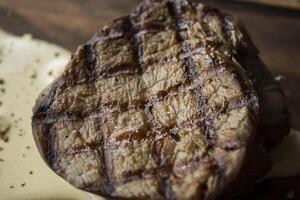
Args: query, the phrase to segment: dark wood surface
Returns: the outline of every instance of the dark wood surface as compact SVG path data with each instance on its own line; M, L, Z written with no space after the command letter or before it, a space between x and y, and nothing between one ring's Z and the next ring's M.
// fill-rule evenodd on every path
M242 1L258 3L263 4L275 6L282 7L286 7L296 9L300 9L300 1L298 0L235 0L238 1Z
M137 4L138 0L0 0L0 27L9 32L14 34L21 35L25 33L31 33L34 37L50 41L73 51L75 50L77 46L87 40L108 21L114 18L127 13ZM213 5L234 14L239 17L246 26L250 33L254 42L260 50L262 58L274 75L281 75L285 78L280 82L287 96L292 115L293 123L293 127L300 129L300 24L300 11L266 6L260 6L251 3L247 4L221 0L206 0L205 2ZM258 186L252 199L289 199L287 195L292 188L295 193L295 199L300 199L300 177L295 177L290 179L284 179L269 180L264 182Z

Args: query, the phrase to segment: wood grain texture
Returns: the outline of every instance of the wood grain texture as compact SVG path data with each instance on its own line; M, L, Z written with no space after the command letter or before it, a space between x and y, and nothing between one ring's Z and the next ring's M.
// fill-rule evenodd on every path
M258 3L262 4L274 6L285 7L295 9L300 9L300 1L298 0L237 0L235 1L248 2Z
M26 33L30 33L35 37L50 41L74 51L77 46L87 40L108 21L130 11L139 0L132 0L128 1L120 0L53 0L49 1L35 0L0 0L0 27L12 33L19 35ZM281 9L277 7L259 6L257 4L218 0L204 0L202 1L234 14L239 17L246 26L250 33L254 42L260 50L262 58L274 75L280 74L285 77L281 84L288 98L293 120L293 126L300 130L300 92L299 88L300 80L300 11L287 9ZM296 199L300 199L300 184L300 177L294 177L292 178L266 180L256 187L255 192L247 199L261 199L268 200L287 199L286 195L290 189L296 192Z
M125 14L131 10L137 2L136 0L127 1L119 0L107 1L101 0L53 0L49 1L45 0L0 0L0 26L10 32L17 34L30 33L35 37L47 40L56 43L73 51L80 44L86 41L95 33L107 22L112 19Z

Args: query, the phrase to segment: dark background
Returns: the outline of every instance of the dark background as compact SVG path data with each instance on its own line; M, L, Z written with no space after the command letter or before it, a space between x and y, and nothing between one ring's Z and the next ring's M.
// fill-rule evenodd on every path
M74 51L78 45L86 41L108 21L114 18L127 13L137 4L138 0L0 0L0 27L9 32L14 34L21 35L25 33L31 33L34 37L50 41L68 49ZM203 0L203 2L210 4L236 15L246 26L254 42L261 51L261 57L274 75L282 75L283 79L280 82L287 96L292 115L293 123L294 128L300 129L300 24L300 11L295 9L283 8L272 6L268 6L251 3L243 3L221 0ZM275 200L289 199L287 194L291 190L295 191L294 199L300 199L300 177L294 177L283 179L275 179L262 182L256 189L250 199Z

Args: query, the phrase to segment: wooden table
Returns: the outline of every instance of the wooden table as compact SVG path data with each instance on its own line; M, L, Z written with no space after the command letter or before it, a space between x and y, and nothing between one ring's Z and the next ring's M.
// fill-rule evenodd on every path
M26 33L30 33L35 37L47 40L60 45L72 51L80 44L87 40L108 21L113 18L125 14L131 10L139 0L50 0L0 0L0 27L12 33L19 35ZM240 18L244 23L248 29L255 43L261 51L261 56L271 71L276 75L281 75L285 78L281 82L283 88L288 98L293 120L293 127L300 129L300 31L300 11L267 6L259 6L255 4L238 3L230 1L218 0L202 0L208 3L234 14ZM250 199L286 199L285 195L291 187L298 192L298 199L300 199L300 177L295 177L291 179L280 179L268 181L261 184L264 187L258 187L256 196Z

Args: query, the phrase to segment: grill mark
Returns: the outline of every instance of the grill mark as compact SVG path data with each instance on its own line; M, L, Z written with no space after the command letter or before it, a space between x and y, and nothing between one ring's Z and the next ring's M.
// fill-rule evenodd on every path
M236 75L235 78L238 81L241 88L241 91L243 91L243 94L247 100L247 109L249 109L250 115L249 115L253 123L254 122L260 120L258 119L257 119L259 115L258 116L259 109L257 95L255 91L254 92L254 87L252 81L247 79L247 73L241 66L238 66L234 67L227 67L228 71L231 73ZM231 66L227 64L226 64L226 66ZM236 105L237 107L240 105Z
M193 71L187 67L186 70L186 76L188 80L193 81L197 75L195 75ZM193 59L189 56L193 55L191 53L186 59L186 66L195 66L193 63ZM234 109L236 107L242 106L242 104L236 103L231 103L234 105L228 105L228 109L226 109L226 113L228 111L230 111L230 109ZM166 92L164 91L165 94L160 95L163 97L160 99L163 99L169 95L169 92ZM201 87L194 89L194 91L197 91L195 94L200 94L202 93L198 93L199 91L196 90L199 90L201 91ZM117 70L113 72L108 72L111 73L114 75L118 73L118 70ZM134 55L138 55L137 57L137 61L139 56L140 58L143 57L137 54L141 53L137 50L138 53ZM166 188L162 190L168 190L167 187L168 186L170 186L168 182L168 185L167 183L165 184ZM141 102L142 106L141 108L144 109L143 107L145 107L145 102ZM166 195L171 195L169 194L173 191L168 191L164 193L169 193ZM78 117L74 116L75 119L73 120L78 120ZM191 51L190 47L184 47L190 50L188 51ZM84 118L86 116L84 115L82 116L80 116L80 118ZM138 65L134 67L141 67L141 64ZM176 88L172 88L172 90L176 91L177 86ZM151 102L151 101L147 103L154 103L153 101ZM147 66L143 65L143 69L144 68ZM135 44L134 40L133 42L133 46ZM94 76L98 79L97 75ZM53 113L54 116L57 113ZM183 85L179 85L178 87L182 86ZM127 110L125 109L124 109L125 112ZM162 181L165 182L166 182L166 180ZM114 107L113 103L112 106L113 107ZM56 118L52 119L55 120ZM130 34L132 34L131 31ZM69 116L66 117L69 118ZM103 146L101 145L100 145L101 147ZM111 74L107 75L108 76ZM128 110L130 109L129 107ZM101 152L103 153L102 150ZM102 169L105 170L107 169ZM120 68L122 68L121 66ZM140 68L139 70L141 70ZM91 80L90 78L89 80ZM129 104L128 102L127 104ZM123 113L123 109L122 111ZM87 114L89 114L88 112ZM208 118L210 118L209 116ZM51 123L53 123L52 121ZM173 17L174 19L174 16ZM184 42L184 39L183 40ZM201 75L200 76L201 78ZM144 179L144 176L143 177ZM170 187L169 188L170 190Z
M219 19L222 23L223 19L222 18L224 14L219 10L218 9L206 6L204 6L203 11L203 13L202 20L209 15L218 17L218 21Z
M158 31L165 30L166 25L162 26L159 23L157 27L156 24L147 28L138 27L142 29L136 30L131 30L132 23L127 21L128 19L124 17L124 22L122 22L121 29L124 27L125 31L118 33L113 34L113 36L109 35L107 37L107 33L99 34L99 36L95 35L87 44L86 46L94 48L88 48L90 52L87 60L88 63L92 63L93 69L95 66L95 58L92 57L97 57L97 54L95 52L95 47L98 42L106 40L119 38L124 37L132 37L132 33L135 36L130 40L132 44L134 50L138 49L134 46L137 46L138 42L136 42L136 35L143 31ZM83 83L83 82L88 83L92 82L100 78L108 78L120 74L128 75L133 74L142 74L138 66L141 66L141 63L135 66L129 65L118 65L114 68L106 71L101 71L97 73L93 72L90 76L80 79L72 80L65 80L69 85L73 85L78 82ZM222 19L223 14L219 11L208 7L204 7L204 13L203 18L207 15L212 13L216 15L223 24L223 31L226 36L227 33L227 40L229 34L225 24L227 24L225 19ZM144 69L152 65L158 61L161 61L158 59L148 61L147 63L142 63ZM173 57L164 58L162 64L169 62ZM192 52L197 49L201 48L201 44L203 46L200 42L198 46L193 50L191 49L187 52ZM195 11L194 5L189 7L194 11ZM208 45L215 46L219 44L213 43ZM188 2L191 6L194 2L188 1ZM139 52L133 54L139 56ZM202 26L204 24L203 20L201 22ZM139 60L136 57L135 60Z
M197 76L195 75L195 71L192 71L188 68L186 71L186 72L188 79L192 80L193 78L193 77ZM186 57L185 59L185 63L189 63L187 64L185 65L187 66L192 66L196 65L194 64L192 59L190 57ZM188 52L189 52L187 49L185 53ZM167 94L169 95L167 91L165 95ZM123 111L126 109L120 109ZM139 107L137 106L132 106L135 107ZM84 115L83 117L85 117Z
M154 31L152 30L157 31L161 31L165 30L166 25L167 25L169 24L161 23L157 23L155 24L145 25L139 26L139 29L142 31Z
M158 183L160 192L161 191L164 198L164 199L168 199L168 197L173 196L174 196L174 192L173 192L170 184L167 179L168 175L165 175L165 173L157 173L156 176L157 181L158 179L159 185ZM165 165L161 165L161 161L162 159L160 154L161 148L160 142L158 141L157 140L153 146L153 148L152 155L156 163L156 165L160 166L160 168ZM176 28L176 22L175 20L176 16L172 7L172 3L169 1L167 1L165 6L166 6L170 14L172 23L173 23L176 33L176 39L180 42L181 42L177 36L178 32L178 31ZM170 167L168 167L167 174L171 173L171 171ZM156 172L163 171L161 170L157 170Z
M47 129L48 133L47 137L48 143L48 147L47 156L50 156L46 159L49 161L49 165L55 170L58 170L59 168L58 163L55 161L57 160L59 161L60 159L57 136L56 134L53 134L53 130L52 128L53 124L46 124ZM50 152L49 150L50 148Z
M179 124L173 126L166 129L164 128L160 130L157 130L163 135L169 135L166 133L170 133L178 131L179 129L191 127L195 125L202 126L204 125L204 121L198 117L189 120L187 120ZM205 117L209 119L213 120L221 114L225 112L225 113L229 112L238 108L241 108L247 105L247 100L243 97L236 97L228 101L233 102L228 105L228 106L225 111L221 110L219 112L211 113ZM89 150L102 150L100 149L99 149L99 145L104 143L103 140L100 140L95 143L89 143L88 146L85 146L77 148L71 148L70 150L64 151L56 151L57 155L70 155L88 151ZM136 137L131 137L132 140L136 139L138 140L147 139L147 134L149 138L153 137L153 135L147 133L144 137L140 138ZM75 118L71 119L68 117L66 117L67 121L64 122L72 122L70 121L76 122L79 120ZM48 126L52 126L53 122L48 123L44 123L43 125ZM91 118L91 120L95 120L96 121L102 118L99 116L95 118ZM54 139L48 139L54 142L55 141L57 140ZM100 124L99 122L99 126L101 126ZM149 123L148 125L145 125L148 127ZM54 149L52 148L50 147L50 149Z
M100 41L119 38L124 37L132 37L132 31L127 32L125 31L131 28L127 28L133 24L129 25L128 25L127 18L124 18L124 23L126 24L121 26L127 27L124 32L117 34L117 37L112 37L110 36L106 37L102 36L102 37L95 39L90 40L89 43L95 45ZM110 77L116 74L120 71L125 71L125 74L130 74L134 73L123 69L123 67L127 69L131 67L129 66L119 65L121 66L116 66L116 70L112 69L107 72L102 72L94 75L94 77L89 81L93 81L99 77L104 78ZM164 30L167 25L170 26L171 24L154 24L147 28L143 27L137 26L134 31L136 33L131 40L136 40L136 36L140 33L144 31L154 31L156 32ZM202 19L206 16L209 14L215 14L221 22L223 26L223 31L226 36L227 33L227 40L229 36L228 29L227 27L226 29L226 20L222 18L223 14L219 11L208 7L204 7L204 14ZM154 59L149 62L142 64L146 66L145 67L153 64L161 60L157 59L158 60ZM166 57L168 58L164 58L165 62L162 63L164 63L169 60L173 58L171 57ZM195 12L195 7L191 6L190 8ZM195 2L188 1L191 5ZM212 45L217 45L219 44L214 43L209 44ZM136 46L137 42L133 42L134 46ZM203 19L200 24L204 25ZM188 52L192 52L194 50L192 50ZM139 55L137 54L135 53L135 55Z
M117 34L111 35L103 34L95 35L91 40L86 43L88 44L92 44L94 45L98 43L98 42L102 42L104 41L117 39L119 38L132 36L132 32L130 30L126 32L115 33ZM139 30L140 31L135 33L139 34L137 33L145 31L148 32L152 32L164 31L166 26L170 25L171 24L163 23L157 23L145 26L135 25L131 23L136 29L137 30ZM124 17L125 19L128 17Z
M135 72L142 74L142 69L141 64L139 60L139 57L142 56L142 52L140 50L138 46L138 41L135 35L136 30L135 29L131 21L130 16L127 16L124 20L128 28L128 30L130 37L131 38L129 42L133 52L133 57L134 63L133 67ZM104 144L105 144L107 143L107 139L109 138L104 138L104 140L101 146L102 147L101 149L103 157L102 162L103 160L104 165L104 169L108 169L106 168L110 166L113 168L115 167L108 162L109 158L108 158L105 156L109 153L106 148L104 148ZM106 175L109 182L114 188L114 184L112 181L112 173L109 173L110 170L106 170Z
M105 183L103 184L102 188L104 188L104 191L102 192L106 193L108 192L110 193L114 191L114 188L110 182L108 178L109 176L107 172L108 172L106 163L101 162L103 161L105 157L103 149L98 149L97 150L97 154L98 156L96 160L97 160L99 166L98 171L99 174L104 174ZM101 147L103 148L103 139L99 147Z
M185 57L187 57L195 54L198 53L197 51L205 49L207 45L208 46L217 48L221 45L220 44L207 41L206 44L204 44L200 42L197 43L194 48L191 48L187 43L186 46L191 50L188 52L182 52L178 54L180 55L174 56L174 55L167 57L161 58L151 59L146 62L142 62L143 70L145 70L150 67L157 64L160 65L164 65L169 63L174 62L174 59ZM134 65L118 65L113 68L113 69L106 71L102 71L95 76L95 77L91 79L87 79L86 83L95 81L98 78L102 78L104 79L112 77L118 75L126 75L141 74L141 72L136 70ZM170 48L174 47L176 45L169 47ZM169 50L164 50L167 51Z
M166 165L155 168L152 168L144 170L144 169L126 172L118 179L113 181L115 185L120 185L125 184L132 181L139 180L151 179L156 177L158 171L166 172L170 170L171 167L172 169L172 164L166 164ZM186 160L182 162L178 165L180 169L180 167L195 168L205 163L211 162L212 157L211 159L208 155L204 155L206 156L202 158L197 158L189 160ZM166 186L170 185L169 184L169 183L165 185ZM166 178L165 181L167 181Z
M37 119L38 118L45 116L45 113L49 113L52 116L52 119L50 123L47 123L48 125L45 131L44 130L45 134L49 135L51 126L57 119L61 118L60 113L56 113L50 110L50 113L49 109L53 102L55 98L58 86L59 87L61 87L67 84L74 84L74 82L79 82L78 78L80 77L75 77L76 79L75 80L77 81L67 79L64 75L62 75L52 84L52 88L47 93L42 95L47 95L47 97L39 102L40 103L36 105L34 109L34 115L32 118L33 121ZM95 57L96 54L94 50L90 44L87 44L83 46L85 52L83 53L88 56L87 57L84 61L88 65L90 70L94 68L96 64L95 60L96 56ZM46 118L45 118L44 120L50 120Z
M54 133L56 133L56 129L53 129L49 128L51 135L50 133L51 139L49 140L48 138L49 143L52 147L51 148L52 152L48 152L51 157L51 161L50 165L53 170L60 170L58 163L64 156L72 155L85 153L91 151L96 151L98 155L95 155L96 159L97 162L100 167L98 169L99 174L104 174L104 177L101 177L100 184L103 186L100 188L101 192L108 193L110 193L114 191L114 189L113 185L109 181L105 163L104 161L105 157L104 158L103 144L105 140L101 137L97 137L97 141L92 143L88 143L88 144L81 148L76 148L72 147L66 151L63 151L59 150L58 145L59 140L57 139L58 135ZM101 122L97 123L95 123L98 129ZM54 123L55 122L51 122L51 124L45 126L50 126L51 128ZM96 121L99 119L93 119Z
M105 185L105 191L108 192L108 191L113 192L113 185L120 185L125 184L132 181L139 180L145 180L155 178L160 171L164 171L165 172L169 171L172 166L171 162L164 165L156 168L145 169L147 170L143 169L138 170L125 172L121 177L121 178L117 180L111 176L113 174L109 174L110 178L110 183L107 184L109 185ZM58 161L61 157L65 156L78 154L87 152L92 151L97 151L97 153L103 154L103 152L99 146L98 149L95 145L94 148L84 147L86 148L80 149L74 149L73 151L69 152L56 152L56 155L54 159ZM194 168L210 160L207 153L204 158L199 158L197 157L193 159L189 160L182 161L179 165L176 165L180 168L181 167L192 167ZM104 171L99 171L101 172L100 174ZM101 163L99 163L100 165L101 167ZM58 167L57 170L59 170Z
M61 112L55 112L55 110L51 110L47 112L38 113L32 117L32 119L38 122L42 122L46 120L47 123L53 123L58 121L61 120L69 119L69 121L83 121L85 117L86 118L93 117L91 116L99 117L99 114L108 113L105 111L110 110L110 113L114 113L125 112L134 109L144 109L145 107L145 102L143 101L136 101L138 102L133 102L129 104L128 102L124 103L112 102L108 104L104 104L100 106L94 106L90 108L91 112L84 112L79 114L77 113L72 113L63 111Z
M220 23L221 23L221 27L222 33L226 42L230 44L232 44L231 35L230 30L231 32L231 26L228 20L229 20L230 16L229 16L221 11L219 10L207 7L206 8L204 13L206 14L204 16L206 17L208 15L212 15L216 16ZM233 48L233 45L231 45L230 48Z
M146 113L150 113L151 116L151 109L148 109L155 103L160 102L172 96L175 96L181 93L177 92L179 91L183 92L191 90L197 90L195 86L202 85L206 81L216 76L217 75L221 75L225 72L222 67L217 67L215 68L211 68L207 71L203 71L193 82L189 83L180 84L170 88L166 91L161 92L154 98L150 98L150 102L143 101L139 101L128 103L128 102L121 104L117 102L112 102L108 104L101 105L100 107L96 106L91 108L92 112L86 112L79 115L76 115L68 112L56 113L54 111L50 112L46 112L38 113L32 117L38 123L52 124L58 121L83 121L83 119L90 117L93 119L93 114L96 118L100 118L99 113L105 113L105 110L110 110L111 113L118 112L124 112L128 111L132 109L143 109ZM222 112L228 112L237 108L245 106L249 103L249 99L243 95L232 99L228 99L229 103L226 109ZM199 92L197 91L196 94Z
M99 78L100 77L104 79L109 78L116 76L123 75L133 75L137 74L141 75L142 73L140 69L136 66L132 64L125 64L123 65L118 65L113 68L103 71L102 71L95 77Z
M209 7L204 7L203 11L204 13L203 18L204 18L208 15L214 15L218 17L218 19L221 23L222 32L226 41L231 44L229 48L229 49L233 54L235 58L237 58L239 64L243 64L242 68L243 67L246 68L247 72L246 72L241 71L244 69L238 69L238 67L234 67L228 68L233 73L237 75L236 78L239 82L239 83L247 97L249 104L248 108L250 111L250 116L253 122L259 120L254 118L259 116L258 115L258 100L255 93L253 89L253 84L252 82L247 80L246 76L245 72L246 73L249 75L249 70L251 74L251 70L249 67L248 71L246 65L242 63L239 58L243 57L242 55L238 56L237 57L233 51L233 45L231 40L231 36L230 29L228 23L228 16L224 13L217 9ZM243 53L243 49L240 48L242 47L238 47L239 54ZM252 50L256 51L253 46L251 46ZM244 33L244 36L248 37L249 36ZM250 40L251 41L249 37L248 40ZM227 64L227 66L231 66L229 65Z
M144 169L138 170L131 172L127 172L127 173L122 175L122 178L118 180L114 180L114 184L116 185L120 185L125 184L132 181L139 180L143 180L150 179L154 178L156 174L157 168L153 168L145 171Z
M39 113L47 111L51 105L54 100L55 94L56 96L56 87L54 86L55 87L51 88L47 96L45 100L40 101L39 104L36 105L37 111L36 109L36 113Z
M45 153L46 151L45 157L47 158L49 165L51 165L52 166L56 157L56 149L54 148L55 138L53 138L53 134L50 133L51 128L53 124L43 124L42 127L43 128L46 134L45 135L46 140L44 144L48 144L46 146Z
M97 64L97 56L95 48L92 44L86 44L82 46L76 52L78 57L74 57L74 55L72 55L72 59L71 61L65 69L62 77L62 81L61 85L75 85L79 83L87 82L91 80L93 80L96 75L95 73L95 69ZM84 71L85 72L77 73L73 73L68 75L68 71L72 69L75 65L80 65Z
M219 19L222 25L222 29L224 36L225 40L231 43L232 43L231 38L230 32L230 28L228 22L227 16L223 13L219 11L218 15L218 19Z
M187 55L187 56L183 58L185 64L186 72L185 74L187 79L190 81L192 81L201 75L197 73L195 62L191 56L192 49L187 45L184 42L187 38L186 34L187 35L184 25L185 22L181 19L180 18L180 5L173 4L171 7L174 17L174 21L178 31L178 37L183 43L182 44L183 50L182 48L183 53ZM208 106L205 101L203 101L201 86L199 84L199 86L193 89L194 93L196 96L199 118L203 118L201 127L204 131L204 134L206 137L208 142L210 142L210 138L206 136L209 135L207 134L210 130L214 130L214 128L212 124L208 118ZM187 9L191 10L195 12L194 6L190 6L190 2ZM198 159L202 160L204 158L202 157ZM206 190L205 192L204 190L204 196L205 194ZM212 157L208 155L207 153L207 156ZM211 148L210 146L209 149Z
M212 124L212 120L216 117L218 113L212 111L205 101L205 100L202 95L202 91L200 86L194 89L194 94L198 94L197 99L197 103L199 111L200 118L204 119L203 120L202 124L204 136L205 136L208 142L212 147L214 143L213 140L216 139L215 136L215 130Z
M227 109L221 110L220 114L221 113L227 113L234 110L242 108L248 105L249 103L249 99L247 97L241 96L243 97L235 97L229 100L229 103L226 108Z
M129 42L133 52L133 56L134 64L132 68L134 69L133 72L134 73L142 74L143 70L142 69L142 65L140 62L139 58L142 57L143 52L141 50L138 45L139 43L138 39L135 34L136 34L137 31L133 25L131 21L130 16L127 16L125 22L129 28L128 30L129 32L130 38L131 38ZM102 151L104 167L106 169L109 165L112 169L111 170L113 170L114 166L110 164L109 158L106 157L107 154L110 154L110 152L105 148L103 143L101 146L102 147L101 151ZM106 175L111 185L115 185L113 182L112 172L110 173L109 174L110 170L107 170L106 171ZM144 108L145 104L146 103L137 104L140 106L142 105ZM105 138L104 141L105 145L107 142L106 140L109 138ZM120 68L116 72L120 73ZM129 103L128 104L130 107ZM131 106L132 108L132 103Z
M94 70L98 62L99 58L97 54L95 49L98 41L97 39L93 39L94 43L89 41L88 45L85 45L85 49L90 53L85 53L88 55L87 64L89 66L89 74L81 77L75 77L71 76L71 78L66 78L59 80L59 83L57 83L57 87L62 85L66 85L73 86L83 83L92 83L99 79L104 79L109 78L120 75L132 75L137 74L141 75L143 70L145 70L155 64L163 65L175 61L173 60L177 58L174 55L167 57L155 59L150 59L145 63L140 61L137 63L136 61L140 59L136 55L134 60L136 60L134 64L130 65L131 64L117 65L113 68L104 70L99 70L101 71ZM188 57L196 53L200 50L209 46L217 48L221 44L207 42L207 45L200 42L194 48L187 52L178 53L179 58ZM141 31L134 30L132 34L136 34L130 40L134 50L136 50L139 43L138 36ZM40 106L41 111L44 111L49 107L45 106ZM51 102L46 105L50 106L52 102L55 96L53 96L52 100L48 100ZM129 33L125 33L127 34L122 36L130 38ZM192 48L187 44L185 44L186 48ZM137 53L140 54L141 50ZM134 55L138 54L135 52ZM54 90L55 88L51 89Z
M147 60L149 61L145 62L147 63L139 61L140 65L135 63L131 65L125 64L117 65L113 68L100 71L92 70L91 69L91 74L87 75L89 76L78 77L75 79L71 78L64 80L64 85L68 84L70 86L74 86L80 83L92 83L96 81L96 80L109 78L120 75L132 75L137 74L141 75L142 71L140 67L138 66L142 66L142 69L145 70L149 67L151 67L155 64L159 64L162 65L167 64L174 61L175 58L176 60L176 56L172 55L172 56L161 58ZM186 48L190 49L190 51L186 52L182 52L177 55L180 58L184 57L188 57L199 52L196 52L203 49L207 46L218 48L220 44L207 41L207 45L200 42L196 44L194 48L190 48L189 44L185 44ZM130 42L135 45L133 46L137 46L139 45L134 42ZM98 61L99 59L96 53L92 53L97 57ZM130 41L137 40L132 38L131 38ZM135 37L137 37L138 33L137 33ZM174 46L172 46L168 48L172 48ZM135 58L135 60L137 59L139 58Z
M105 134L102 134L101 140L97 142L99 143L99 145L97 151L98 152L97 161L100 165L99 172L104 172L105 185L104 189L111 193L114 191L114 186L111 182L111 178L108 170L106 169L108 168L106 154L106 149L104 149L104 146L107 142L107 138L105 138ZM123 21L121 23L121 28L122 32L121 35L123 35L127 32L126 30L130 29L130 26L128 24L128 17L124 18L123 17ZM95 80L101 75L101 71L100 74L95 73L96 70L93 70L94 73L92 74L91 78ZM91 150L93 148L98 147L95 145L91 146L86 147ZM95 51L97 43L96 41L93 45L94 52L96 51L96 49ZM135 66L132 67L134 68L127 68L126 71L135 70ZM106 72L104 72L103 74L105 77L105 74L110 73L110 71ZM115 29L111 30L114 31L118 30L118 28L117 28ZM80 152L84 151L82 149L78 151ZM99 60L98 55L97 58ZM119 35L118 32L117 35Z
M180 1L169 1L168 0L167 5L169 11L175 28L177 41L178 40L181 44L181 53L186 53L188 50L190 53L190 49L188 49L185 43L185 39L184 34L185 34L182 22L185 23L180 18L181 8ZM181 58L179 59L183 60L184 71L184 75L186 78L187 82L191 82L197 76L195 64L190 56L186 58ZM166 198L170 198L175 197L175 193L172 189L171 184L168 180L167 178L171 172L172 170L168 169L167 171L168 175L160 176L160 185L162 188L163 193L164 191L164 197ZM172 138L176 141L178 140L174 136L170 138ZM171 130L170 128L168 131ZM174 164L173 162L172 165Z
M174 19L174 23L176 27L177 31L177 36L180 41L181 41L182 45L182 55L186 55L180 59L183 59L185 70L185 75L188 81L191 82L195 80L196 78L201 77L206 77L198 74L196 69L196 65L191 55L192 50L189 45L185 42L187 38L187 34L186 29L185 27L187 22L183 19L180 19L180 15L182 10L186 9L190 11L195 12L194 5L193 7L189 1L188 0L188 5L184 7L180 5L180 1L176 5L176 1L174 2L170 2L170 5L171 13L173 13ZM208 130L206 119L205 120L206 116L207 105L203 102L202 98L202 94L201 87L199 86L193 89L196 99L198 107L198 113L200 118L203 118L203 123L202 123L204 131Z
M92 145L88 145L88 146L91 150L92 148L96 150L98 154L97 161L100 167L98 169L99 174L104 174L104 183L102 183L104 189L104 193L111 193L114 191L114 187L111 183L108 172L107 167L108 169L105 155L105 151L104 147L106 142L105 134L102 133L102 137L97 137L97 143L95 143L91 146ZM98 131L101 133L101 127L103 122L102 122L101 118L97 118L93 119L95 123L96 129ZM97 146L101 148L96 148Z
M145 27L135 26L134 25L131 20L129 15L129 17L124 18L124 26L127 27L127 33L126 31L121 33L114 37L101 37L99 38L95 36L95 39L91 39L89 43L94 44L94 49L98 42L107 40L111 40L125 37L129 39L131 46L133 50L134 60L134 64L132 65L118 65L113 68L106 71L99 71L101 72L95 74L90 77L89 81L94 81L99 77L103 78L107 78L112 77L119 74L129 75L130 74L142 74L141 66L143 69L146 64L147 63L143 63L138 59L141 58L143 53L141 48L138 47L141 42L139 35L142 32L149 32L153 31L157 32L162 31L166 29L166 24L162 25L163 24L153 24L150 26ZM148 65L154 64L156 60L152 60ZM170 58L165 59L166 60Z

